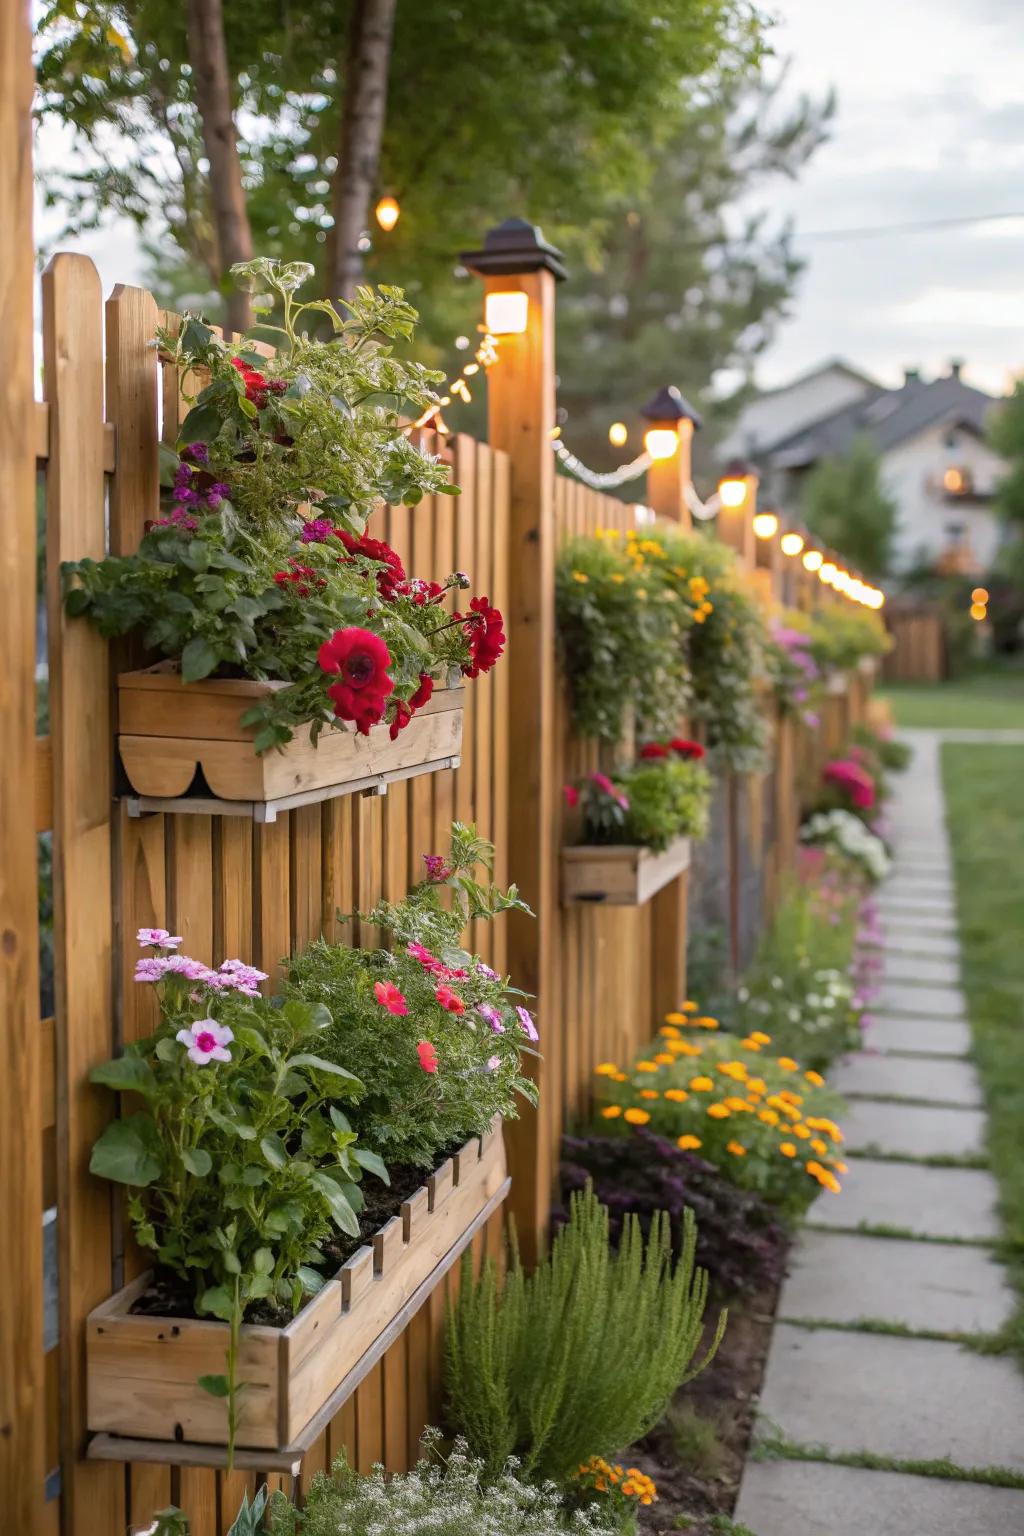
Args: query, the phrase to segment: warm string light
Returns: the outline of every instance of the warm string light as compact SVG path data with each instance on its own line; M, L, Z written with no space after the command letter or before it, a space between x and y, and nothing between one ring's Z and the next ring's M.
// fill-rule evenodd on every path
M467 381L483 370L485 374L499 361L499 338L482 326L482 338L471 360L464 365L459 375L448 384L448 392L424 411L421 415L407 430L411 432L431 426L444 436L450 435L450 431L441 414L442 410L452 403L453 397L468 405L472 399L472 393Z
M592 489L599 490L611 489L638 478L646 472L652 461L649 451L611 471L599 472L591 469L554 436L552 440L552 447L560 462L567 471Z

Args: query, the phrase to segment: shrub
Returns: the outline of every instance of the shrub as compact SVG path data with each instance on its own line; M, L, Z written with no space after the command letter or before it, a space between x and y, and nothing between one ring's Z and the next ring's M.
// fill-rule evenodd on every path
M812 654L823 672L852 670L861 659L882 657L892 648L892 641L878 612L848 603L821 609L808 623Z
M852 868L874 885L878 883L888 875L891 862L885 842L873 832L852 811L838 808L813 814L801 827L800 836L803 843L826 848L848 868Z
M902 772L908 767L912 756L912 749L908 744L889 734L874 730L867 723L852 727L851 742L864 756L864 761L877 778L893 772Z
M157 339L180 378L208 378L182 423L176 449L164 453L164 513L152 523L134 554L65 564L66 608L71 616L86 616L106 637L136 633L146 649L179 662L184 681L237 675L285 683L242 717L254 727L257 752L284 744L306 723L314 741L322 728L351 722L360 732L385 719L396 736L439 682L489 669L505 646L501 615L481 596L461 616L448 613L449 594L470 584L459 571L440 584L409 579L396 552L364 531L377 502L416 504L425 493L455 493L444 466L419 453L400 429L402 401L418 408L435 399L429 386L441 376L398 361L388 343L410 338L416 315L397 289L359 289L346 319L326 300L300 304L293 295L313 270L303 263L249 262L244 271L273 290L284 308L278 353L268 361L247 341L230 347L197 318L187 318L177 334L162 332ZM308 338L301 326L325 317L335 333L331 342Z
M569 1511L559 1490L551 1484L531 1485L511 1465L488 1477L483 1463L471 1458L461 1440L443 1462L437 1455L437 1432L428 1432L427 1446L434 1459L423 1459L411 1471L388 1478L380 1465L368 1476L359 1476L341 1455L329 1475L318 1472L311 1482L301 1515L281 1492L271 1500L270 1536L391 1536L532 1536L610 1536L615 1528L595 1509Z
M520 1458L524 1477L566 1483L594 1454L608 1458L649 1431L662 1416L677 1387L700 1371L714 1352L724 1326L723 1316L710 1349L698 1366L691 1364L700 1341L707 1294L707 1274L694 1267L696 1232L692 1211L684 1214L680 1256L673 1264L669 1217L655 1214L645 1242L637 1218L626 1218L617 1250L610 1246L608 1212L590 1190L571 1196L568 1223L555 1235L549 1255L527 1277L513 1245L503 1286L491 1259L474 1281L471 1256L465 1255L459 1294L449 1302L445 1340L445 1383L448 1421L483 1461L487 1478L496 1476L512 1454Z
M700 745L676 738L664 745L653 743L643 749L640 762L632 768L607 775L595 771L583 782L579 791L568 785L565 792L571 806L582 800L583 824L582 842L589 845L640 845L661 852L677 837L703 837L706 833L711 780L704 766L695 758L704 756Z
M612 1244L619 1243L625 1221L635 1215L646 1235L658 1212L667 1212L677 1250L686 1209L693 1211L697 1233L696 1259L718 1291L729 1294L754 1293L781 1278L789 1238L764 1200L754 1192L740 1189L697 1153L682 1151L675 1143L642 1127L627 1138L602 1134L563 1137L560 1177L563 1199L593 1184L595 1195L608 1210ZM556 1208L553 1219L557 1227L566 1220L566 1207Z
M812 653L810 635L801 627L802 615L795 612L792 623L789 614L785 613L771 625L765 656L768 674L783 713L799 716L808 726L815 727L819 721L816 712L821 692L821 671Z
M480 864L490 867L494 849L470 828L455 823L449 856L426 855L427 877L400 903L381 902L364 920L391 931L395 950L365 950L319 940L290 960L285 994L323 1008L330 1021L321 1050L330 1060L362 1080L366 1090L351 1113L362 1142L390 1162L435 1167L440 1152L485 1131L495 1115L514 1116L520 1094L536 1102L535 1086L521 1071L521 1053L538 1039L522 994L462 946L462 934L471 919L490 920L507 909L527 910L513 887L506 893L476 883L472 871Z
M568 684L575 733L612 744L621 740L634 719L652 734L670 734L677 726L687 701L687 672L683 638L697 608L675 602L672 595L648 580L642 550L647 542L632 535L623 540L616 529L568 541L559 554L556 572L556 609L559 651Z
M838 1173L845 1171L834 1150L843 1139L833 1117L840 1101L825 1089L821 1076L813 1070L802 1071L795 1059L766 1054L771 1038L762 1030L742 1039L719 1032L717 1020L687 1012L669 1014L655 1046L625 1069L609 1061L596 1068L600 1089L599 1123L604 1130L624 1135L640 1124L674 1140L681 1150L697 1151L741 1188L755 1190L786 1216L800 1215L822 1186L838 1193Z

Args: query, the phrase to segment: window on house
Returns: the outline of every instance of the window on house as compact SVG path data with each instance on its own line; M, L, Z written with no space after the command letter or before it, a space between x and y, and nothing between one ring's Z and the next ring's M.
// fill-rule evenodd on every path
M956 497L971 496L973 489L972 471L965 466L950 466L943 472L943 489L949 497Z

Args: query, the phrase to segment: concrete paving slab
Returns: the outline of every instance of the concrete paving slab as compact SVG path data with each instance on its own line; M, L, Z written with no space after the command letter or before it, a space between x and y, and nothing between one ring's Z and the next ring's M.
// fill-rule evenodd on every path
M841 1117L841 1127L844 1132L847 1152L893 1154L915 1158L939 1156L966 1157L984 1153L985 1114L980 1109L893 1104L866 1098L851 1100Z
M887 909L880 902L879 915L887 937L895 941L908 936L956 938L958 930L955 915L935 915Z
M907 1016L871 1014L871 1022L863 1032L864 1045L869 1052L893 1052L908 1055L931 1055L957 1058L969 1056L971 1046L971 1034L968 1024L955 1021L934 1021Z
M828 1084L842 1094L924 1100L931 1105L953 1105L968 1108L980 1108L984 1102L977 1074L970 1062L922 1057L913 1058L862 1052L844 1059L832 1068Z
M915 901L921 900L927 903L940 901L951 905L955 905L955 891L951 879L932 875L913 879L895 869L883 888L887 899Z
M922 956L888 951L885 956L884 978L889 982L959 987L961 979L959 962L957 958L950 959L933 956Z
M1004 1536L1024 1532L1024 1491L811 1462L782 1461L747 1464L734 1519L761 1536L868 1536Z
M1013 1312L1014 1298L1003 1266L984 1248L949 1244L940 1249L934 1243L806 1230L790 1258L790 1273L782 1291L778 1315L782 1320L816 1319L849 1324L866 1320L883 1320L918 1330L967 1333L997 1331Z
M956 905L948 898L940 896L930 897L902 894L898 892L891 893L886 889L879 895L878 910L880 915L897 917L905 921L923 918L938 918L948 922L956 922Z
M953 932L948 933L923 932L887 924L881 946L882 953L886 960L890 956L906 959L937 959L959 963L960 945Z
M809 1211L808 1222L815 1227L856 1229L862 1225L886 1227L925 1237L994 1243L1002 1234L997 1212L998 1189L989 1171L977 1169L941 1168L857 1158L850 1160L840 1196L821 1193Z
M868 1452L904 1460L946 1458L965 1468L1001 1467L1024 1472L1024 1372L1009 1358L983 1356L953 1343L826 1330L806 1330L779 1323L774 1332L761 1399L761 1411L789 1439L805 1445L823 1444L835 1452Z
M889 1012L899 1012L935 1018L953 1018L963 1020L966 1016L966 1001L962 989L954 986L937 986L908 982L890 981L885 979L878 1000L879 1009Z

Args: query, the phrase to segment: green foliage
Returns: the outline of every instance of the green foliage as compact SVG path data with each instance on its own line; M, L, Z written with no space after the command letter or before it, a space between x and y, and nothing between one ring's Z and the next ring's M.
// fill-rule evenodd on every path
M400 903L381 902L362 920L390 931L394 949L363 950L319 940L291 959L285 993L324 1010L332 1021L324 1034L323 1054L366 1083L366 1092L351 1114L361 1142L389 1162L435 1167L440 1152L486 1130L495 1114L514 1118L520 1095L536 1103L536 1088L522 1070L521 1053L530 1051L537 1034L521 993L463 948L463 935L470 921L488 921L506 910L529 912L516 893L478 884L472 874L476 864L490 865L494 850L470 828L455 823L449 856L428 856L428 876ZM419 1047L433 1046L437 1070L423 1068Z
M992 412L987 433L989 444L1008 464L1007 472L996 486L995 508L1006 521L1012 524L1024 524L1024 381L1018 379L1014 381L1013 393Z
M625 1222L618 1251L610 1249L607 1211L590 1191L572 1196L569 1222L557 1233L548 1256L527 1276L513 1245L503 1285L490 1258L476 1280L467 1254L457 1298L449 1303L445 1344L445 1382L448 1420L484 1462L486 1478L498 1477L509 1456L519 1457L525 1477L566 1483L593 1454L609 1457L641 1437L660 1419L677 1388L698 1373L712 1356L725 1325L723 1315L707 1355L694 1367L707 1296L707 1276L694 1266L695 1230L691 1211L686 1214L680 1257L673 1265L671 1235L665 1215L653 1219L646 1245L635 1218Z
M823 673L852 671L862 659L882 657L892 648L892 641L879 614L873 610L845 602L824 606L811 616L793 611L787 612L787 624L796 632L805 632L809 638L811 655Z
M608 775L593 773L581 786L584 844L643 846L660 852L678 837L702 838L706 835L711 781L703 764L673 756L638 762L633 768Z
M884 781L886 775L907 770L914 751L907 742L899 740L894 735L877 730L865 723L854 726L850 734L851 741L864 755L870 771L875 778Z
M827 546L835 550L868 576L881 577L888 569L897 510L895 502L885 489L881 479L879 460L868 438L856 439L845 455L821 460L811 473L803 492L801 509L808 527Z
M512 1465L488 1477L483 1462L471 1458L464 1443L458 1440L449 1457L441 1457L438 1432L428 1430L424 1437L427 1455L410 1471L388 1478L380 1465L368 1476L360 1476L341 1455L329 1474L319 1472L312 1480L301 1515L283 1494L276 1494L271 1504L270 1536L381 1536L385 1532L403 1536L553 1536L611 1536L612 1529L595 1509L570 1512L560 1491L550 1484L537 1486L521 1479Z
M687 700L687 677L683 639L691 620L690 608L676 603L667 591L652 589L640 550L643 543L632 536L623 542L615 529L571 540L560 550L556 571L556 609L560 657L568 682L574 727L578 735L610 743L619 742L632 718L642 721L645 735L669 735L675 731Z

